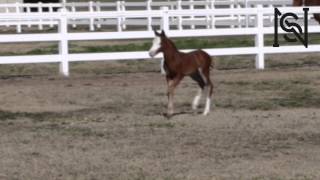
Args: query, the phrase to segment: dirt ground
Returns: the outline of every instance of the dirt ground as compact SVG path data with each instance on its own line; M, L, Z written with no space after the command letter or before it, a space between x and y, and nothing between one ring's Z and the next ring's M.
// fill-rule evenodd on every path
M261 72L253 69L223 70L215 69L212 75L215 84L214 105L212 112L206 117L200 114L203 106L196 112L191 111L191 101L197 90L196 84L186 77L175 94L176 115L170 121L162 116L166 106L166 86L164 77L156 72L143 73L81 74L73 73L70 78L64 78L53 75L17 76L1 76L0 83L0 179L12 180L75 179L97 180L104 179L160 179L169 180L202 179L273 179L277 180L288 179L320 179L320 96L320 66L305 67L271 68Z

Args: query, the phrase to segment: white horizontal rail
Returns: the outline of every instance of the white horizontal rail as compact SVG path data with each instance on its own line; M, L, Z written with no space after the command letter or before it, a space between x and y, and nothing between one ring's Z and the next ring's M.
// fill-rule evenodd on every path
M22 56L0 56L0 64L19 64L36 63L55 63L60 62L59 57L60 59L60 55L26 55Z
M100 32L78 33L68 33L67 40L71 41L86 40L114 40L145 39L149 39L154 37L153 31L134 31L130 32ZM166 34L170 37L180 38L187 37L201 37L224 36L234 36L249 35L253 35L257 34L257 28L244 28L236 30L233 29L226 29L204 30L184 30L182 34L180 30L171 30ZM39 42L54 41L58 41L62 38L58 33L53 33L49 34L18 34L0 35L0 43L13 42ZM274 34L274 27L268 27L263 29L263 33L266 35ZM320 26L313 26L309 28L309 33L320 33ZM279 28L279 34L287 33Z
M212 3L215 5L220 5L220 6L224 5L239 4L246 5L244 4L255 5L259 4L268 5L288 5L292 4L292 0L278 0L274 1L266 0L236 0L238 1L230 0L210 0L208 1L204 0L196 1L192 1L180 0L181 2L181 6L189 6L191 5L196 6L200 6L209 5ZM0 8L9 8L14 7L18 5L20 7L38 7L39 5L40 4L44 7L61 7L64 5L61 3L21 3L18 2L16 3L0 4ZM179 5L178 0L176 1L151 1L150 5L156 7L166 6L170 6ZM129 2L123 1L123 6L128 7L145 7L148 5L148 1L144 2ZM98 6L105 7L116 7L117 3L115 2L106 2L92 1L91 5L95 6L100 5ZM82 2L74 2L72 3L68 3L64 4L67 8L72 7L87 7L90 2L88 3Z
M61 37L59 34L55 33L50 33L52 34L18 34L0 35L0 43L5 43L22 42L43 42L54 41L58 41L62 38Z

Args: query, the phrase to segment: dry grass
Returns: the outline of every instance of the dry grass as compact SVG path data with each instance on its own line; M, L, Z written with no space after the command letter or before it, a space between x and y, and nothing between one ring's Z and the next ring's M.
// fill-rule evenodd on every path
M165 94L165 79L158 73L119 73L129 67L138 71L157 69L158 62L141 61L131 64L126 62L116 63L78 64L73 65L73 76L67 79L45 73L40 76L2 76L0 94L2 101L0 115L0 179L21 179L25 180L48 179L161 179L169 180L186 179L302 179L320 179L320 168L319 150L320 136L318 130L320 126L318 109L320 104L319 95L320 76L318 67L280 68L258 71L250 69L228 70L215 70L213 78L216 85L214 102L216 106L207 118L191 111L190 104L192 96L196 94L196 84L187 78L179 87L176 97L176 110L179 114L168 120L161 115L165 110L166 99ZM115 69L113 74L103 68ZM85 67L89 69L84 73Z

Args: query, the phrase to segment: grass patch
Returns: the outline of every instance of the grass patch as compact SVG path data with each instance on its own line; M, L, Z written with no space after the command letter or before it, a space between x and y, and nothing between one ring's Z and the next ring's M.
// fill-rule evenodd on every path
M5 79L9 77L7 76L24 77L31 77L27 75L47 75L51 74L55 75L57 74L59 69L57 63L49 63L43 64L39 63L41 64L24 64L4 65L0 65L0 74L2 79Z
M320 91L315 87L311 80L302 78L298 79L278 80L248 81L241 81L229 82L221 81L219 85L224 86L223 89L228 89L228 92L223 92L229 95L216 101L216 106L223 108L239 109L262 110L272 110L282 108L320 108Z
M319 108L320 106L320 92L312 88L303 87L301 88L297 88L292 90L282 98L277 98L273 99L273 102L281 107L292 107L296 108L300 107L311 108L311 107L315 108Z
M215 68L221 70L241 69L250 69L255 68L254 56L223 56L219 57L216 57L214 58L215 62Z
M319 44L320 42L320 38L319 33L311 33L313 34L309 34L309 45L312 44ZM296 42L288 42L282 37L284 36L280 34L279 37L279 41L280 47L286 45L301 45L301 42L300 41ZM274 40L274 39L273 35L269 35L265 36L265 45L268 46L273 46Z
M166 122L164 123L149 123L148 126L153 129L156 128L161 128L170 129L175 127L175 124L174 124L170 122Z
M78 62L70 64L70 68L72 73L84 74L93 74L97 75L108 74L127 73L146 72L155 72L160 71L160 68L159 61L153 60L138 60L134 61L130 60L124 60L123 61L119 61L97 62Z
M7 52L0 52L0 56L12 56L29 55L43 55L58 54L58 49L57 45L51 45L49 46L45 46L42 48L37 48L29 50L25 52L17 52L13 51Z
M195 49L216 48L239 47L253 46L254 44L253 40L246 36L239 37L233 38L228 37L222 38L196 38L172 39L176 45L178 49ZM117 45L118 44L108 45L98 46L92 45L88 46L88 45L83 46L72 43L71 46L71 53L95 52L115 52L148 51L152 44L151 40L147 42L144 41L132 43L125 44L121 44Z
M320 66L320 64L319 57L315 55L308 55L307 57L301 58L294 58L279 60L275 60L272 58L267 58L266 61L266 68L292 68L308 66Z
M29 118L36 121L42 121L50 119L63 117L66 116L66 115L62 113L44 112L38 113L20 112L1 111L0 111L0 120L14 120L20 118Z

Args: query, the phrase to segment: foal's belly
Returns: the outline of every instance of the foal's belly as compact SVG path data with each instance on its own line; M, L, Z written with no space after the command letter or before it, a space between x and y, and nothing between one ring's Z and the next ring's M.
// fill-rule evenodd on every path
M195 74L196 73L199 71L199 68L189 68L191 69L186 69L182 74L186 76Z
M195 73L199 70L200 67L196 64L192 63L188 64L183 65L181 69L182 69L182 73L185 75L191 75Z

